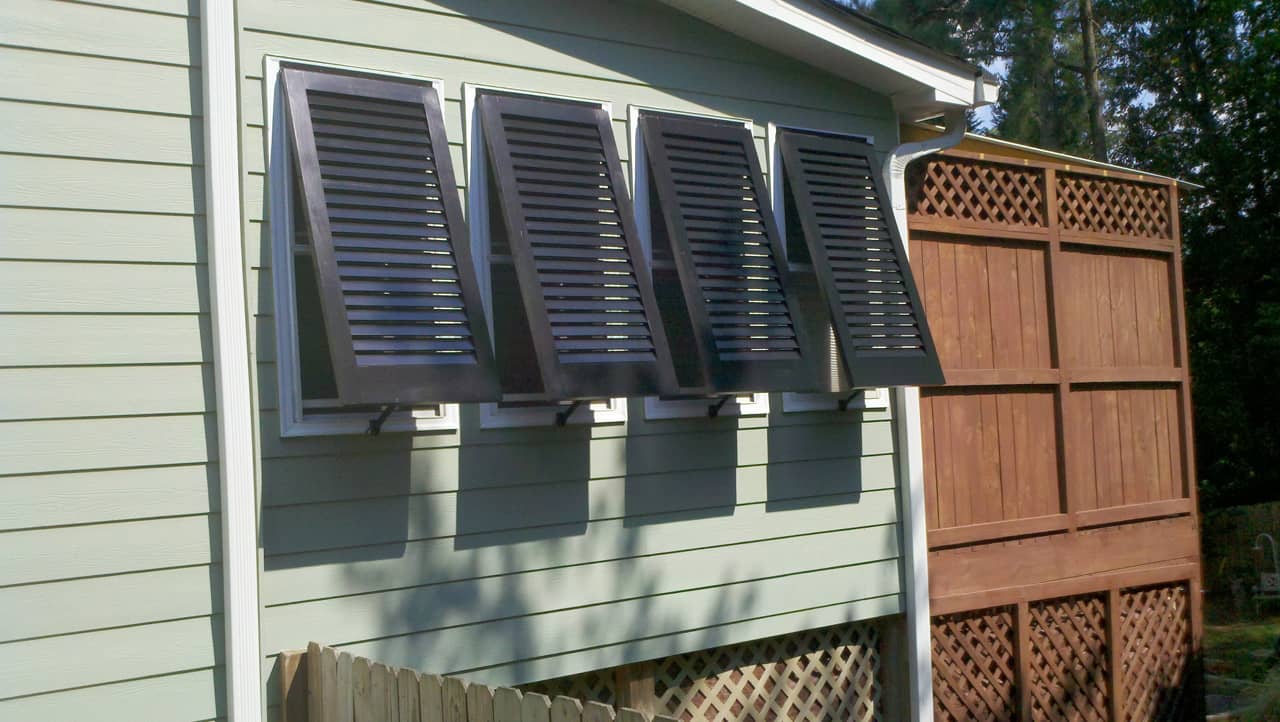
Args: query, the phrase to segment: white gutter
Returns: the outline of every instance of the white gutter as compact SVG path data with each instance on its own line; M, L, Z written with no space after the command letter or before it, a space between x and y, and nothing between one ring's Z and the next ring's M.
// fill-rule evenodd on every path
M226 0L201 0L200 15L202 60L206 213L215 375L222 551L224 636L227 698L225 713L230 722L249 722L263 719L260 653L255 461L241 219L236 24L233 3Z
M933 722L933 700L931 658L931 618L930 614L922 440L918 387L900 387L893 394L898 450L899 477L904 481L902 507L906 516L904 547L904 579L910 689L910 719L919 722ZM911 161L956 145L963 139L967 122L962 109L946 113L947 131L944 135L924 141L901 144L891 152L885 168L886 180L892 201L895 219L905 246L908 242L906 204L905 171Z

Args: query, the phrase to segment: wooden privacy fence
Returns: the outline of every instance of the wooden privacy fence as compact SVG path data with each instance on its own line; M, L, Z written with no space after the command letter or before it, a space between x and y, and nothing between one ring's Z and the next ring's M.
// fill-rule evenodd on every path
M648 715L629 708L616 709L605 704L562 696L555 697L504 687L495 688L452 677L421 673L410 669L394 668L311 642L306 652L288 652L281 655L283 722L613 722L677 722L665 715Z
M697 651L509 688L493 688L460 679L395 668L313 643L306 652L282 653L279 662L284 722L609 722L825 722L883 722L902 718L905 705L902 656L881 659L883 645L902 646L900 619L844 624Z
M947 383L920 391L934 654L935 706L939 720L1173 720L1195 716L1200 628L1200 573L1176 183L1135 173L1062 163L1031 151L1011 150L971 138L955 149L913 164L908 177L908 222L911 260Z

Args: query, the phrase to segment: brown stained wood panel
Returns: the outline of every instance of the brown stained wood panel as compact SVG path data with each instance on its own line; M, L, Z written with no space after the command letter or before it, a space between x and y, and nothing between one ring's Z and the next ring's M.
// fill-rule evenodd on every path
M1063 302L1067 311L1061 331L1062 365L1067 368L1138 367L1173 367L1177 365L1175 343L1169 260L1161 256L1076 250L1063 252L1059 270L1066 294Z
M1179 424L1179 402L1177 389L1172 387L1113 386L1076 386L1065 399L1065 449L1072 462L1068 468L1068 486L1079 511L1181 498L1185 496L1183 465L1183 437Z
M991 605L980 601L989 598L1005 598L1004 591L1021 587L1033 587L1065 580L1100 576L1168 565L1197 562L1199 555L1198 531L1193 517L1184 516L1163 520L1132 523L1077 532L1073 534L1061 533L1015 541L990 543L931 551L929 585L931 599L935 601L969 596L976 600L972 608Z
M1061 512L1055 438L1054 397L1053 389L1030 387L999 388L980 393L958 389L925 389L921 395L921 408L928 529L936 529L1049 515Z
M913 264L918 270L917 280L943 369L1006 369L1045 368L1052 365L1052 354L1044 250L1036 246L995 241L963 241L927 235L913 241Z

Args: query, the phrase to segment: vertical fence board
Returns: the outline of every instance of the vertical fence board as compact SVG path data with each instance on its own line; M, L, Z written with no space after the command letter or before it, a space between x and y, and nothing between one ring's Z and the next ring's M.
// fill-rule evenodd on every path
M419 679L419 701L421 722L443 722L444 718L443 701L443 685L441 676L430 674L422 674Z
M411 669L400 669L397 674L397 687L398 715L400 722L421 722L420 712L418 675Z
M313 642L307 646L307 658L312 662L306 665L307 683L306 693L308 722L324 722L323 711L322 661L321 646Z
M353 722L353 657L348 653L338 654L335 678L337 689L335 697L335 712L332 719L336 722Z
M353 659L352 672L353 718L354 722L383 722L373 717L373 701L371 695L371 667L367 659L357 657Z
M615 716L613 708L598 702L589 701L583 704L582 711L582 722L613 722Z
M551 702L550 718L551 722L581 722L582 714L582 705L579 700L562 696L558 696Z
M493 700L494 722L521 722L522 714L522 695L520 691L504 687L494 691Z
M547 696L539 693L525 693L522 700L521 715L522 722L550 722L550 714L551 702Z
M468 717L467 706L467 687L463 681L456 678L449 677L444 679L443 686L443 722L467 722Z
M281 652L278 657L281 703L281 722L307 722L307 662L308 656L306 652L294 651Z
M494 722L494 701L493 692L486 686L478 684L470 684L467 689L467 718L469 722Z

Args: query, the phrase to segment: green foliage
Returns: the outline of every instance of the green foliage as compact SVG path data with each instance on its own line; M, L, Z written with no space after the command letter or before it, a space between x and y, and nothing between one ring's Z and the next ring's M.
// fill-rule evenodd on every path
M1111 149L1110 160L1203 184L1206 189L1184 194L1181 207L1197 450L1202 504L1205 508L1280 499L1280 254L1280 3L1255 0L1095 0L1100 79ZM860 7L903 31L1001 71L1004 90L995 112L994 136L1087 156L1088 117L1080 67L1079 0L865 0Z

